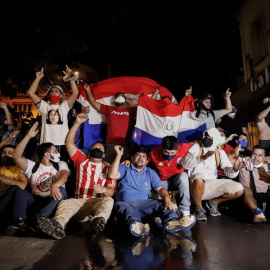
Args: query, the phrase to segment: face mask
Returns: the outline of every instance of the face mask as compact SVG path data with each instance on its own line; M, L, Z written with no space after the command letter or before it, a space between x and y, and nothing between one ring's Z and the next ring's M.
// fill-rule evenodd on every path
M51 154L50 152L50 157L51 155L50 160L54 162L59 163L60 159L60 155L61 157L60 153L56 154Z
M204 137L202 140L202 142L203 146L207 148L212 146L213 142L213 139L211 139L208 137Z
M7 167L11 166L15 166L16 164L14 161L14 159L8 156L3 156L2 155L1 160L2 165Z
M240 144L242 148L246 148L248 143L247 140L243 139L243 140L238 141L238 144Z
M103 158L103 154L104 154L100 149L94 148L96 149L91 149L89 153L90 153L90 157L95 158L103 159L101 158Z
M50 98L49 99L51 104L55 104L60 101L61 97L62 96L50 96Z
M13 130L13 126L9 126L7 127L8 131L12 131Z
M235 113L229 113L228 116L232 118L233 117L237 114Z
M167 155L163 154L163 157L169 161L170 161L177 155Z
M115 100L115 102L121 103L125 103L125 98L122 96L118 96Z
M223 145L225 142L226 138L225 137L221 137L220 140L220 145Z

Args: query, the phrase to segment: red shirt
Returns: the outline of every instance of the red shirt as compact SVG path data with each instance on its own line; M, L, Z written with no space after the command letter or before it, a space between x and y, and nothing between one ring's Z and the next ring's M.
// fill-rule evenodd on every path
M184 157L189 150L193 144L191 143L180 143L179 146L178 150L175 157L170 161L164 158L161 145L155 147L151 149L150 156L151 160L154 164L157 169L161 180L164 181L168 179L174 175L185 171L185 170L180 163L182 158Z
M98 163L92 163L79 149L71 158L74 162L76 166L77 179L76 190L75 198L102 198L104 194L96 193L93 189L93 184L100 184L101 186L105 186L111 183L115 187L116 181L111 179L107 178L107 172L110 165L104 162Z
M221 149L224 150L226 154L234 150L235 149L231 146L227 144L224 144L224 147ZM218 174L223 175L225 175L224 170L220 169L222 168L217 168L217 170Z
M136 116L137 108L138 107L114 107L101 104L100 109L100 113L106 116L107 126L106 143L115 144L122 144L129 145L131 140L132 129L135 122L134 120Z

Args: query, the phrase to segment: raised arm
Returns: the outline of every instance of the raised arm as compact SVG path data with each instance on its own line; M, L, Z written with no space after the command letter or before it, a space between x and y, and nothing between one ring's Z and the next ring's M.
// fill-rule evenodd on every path
M68 99L67 100L69 108L72 108L77 98L79 92L78 89L76 82L76 78L77 80L76 76L75 79L71 79L70 82L69 80L72 92ZM65 75L68 74L72 74L73 72L72 68L71 70L66 64L66 71L63 71Z
M43 69L44 71L43 67L40 71L36 72L36 77L32 84L31 85L27 93L29 93L28 94L34 103L34 104L38 110L40 107L40 102L41 100L36 93L39 84L41 80L44 76Z
M75 140L75 136L77 131L81 124L85 122L88 118L88 115L85 113L81 113L77 115L72 127L70 129L66 137L65 142L66 147L68 152L70 156L73 156L76 152L78 148L76 146L74 142Z
M124 150L123 147L119 146L120 145L115 145L116 156L115 157L108 171L108 177L114 180L118 180L120 178L120 174L119 171L118 171L121 159Z
M16 163L21 169L23 171L25 171L27 169L28 163L27 159L23 156L23 153L28 143L31 138L35 137L38 132L37 128L39 123L37 122L36 121L22 140L21 140L15 149L13 153L13 158Z
M0 100L0 109L1 107L4 111L6 118L6 120L4 122L5 125L10 125L10 126L14 125L13 119L10 112L9 111L8 107L7 106L6 102L1 102Z
M232 111L232 107L231 98L230 99L232 92L231 94L230 89L229 87L226 91L225 96L225 109L222 110L222 116L223 116L231 112Z
M256 116L256 120L257 124L259 122L263 122L265 121L265 117L267 116L270 111L270 103L269 106L261 112ZM265 104L270 102L270 98L266 97L268 98L264 98L263 103Z
M152 95L151 98L156 99L159 93L159 89L158 87Z
M85 83L84 86L84 88L86 91L88 99L92 107L96 109L99 113L100 112L100 108L101 104L95 100L94 96L93 95L89 85Z

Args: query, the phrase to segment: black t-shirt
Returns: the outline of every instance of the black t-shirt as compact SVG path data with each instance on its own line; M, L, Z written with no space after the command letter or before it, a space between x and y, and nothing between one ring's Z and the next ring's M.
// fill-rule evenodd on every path
M229 117L226 115L221 119L221 123L219 124L219 128L220 127L227 132L227 137L228 137L232 134L236 134L238 135L242 133L243 133L243 127L246 127L246 125L244 125L244 123L236 118L233 119Z

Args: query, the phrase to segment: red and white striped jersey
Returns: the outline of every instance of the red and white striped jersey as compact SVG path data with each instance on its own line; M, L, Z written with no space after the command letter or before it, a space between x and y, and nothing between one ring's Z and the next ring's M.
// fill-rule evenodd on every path
M91 162L86 156L86 155L79 150L70 158L74 161L76 167L77 180L76 183L76 191L75 198L103 198L104 196L103 194L97 193L93 190L93 184L100 184L101 186L105 186L111 183L115 188L116 184L116 181L111 179L107 178L107 174L110 164L106 163L107 162L95 163Z

